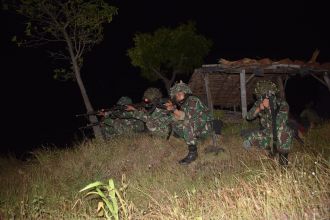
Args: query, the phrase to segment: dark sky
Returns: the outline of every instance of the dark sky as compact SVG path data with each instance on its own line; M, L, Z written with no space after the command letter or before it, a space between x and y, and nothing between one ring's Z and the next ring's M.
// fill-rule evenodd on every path
M190 20L196 22L198 32L211 39L214 43L212 50L206 59L204 63L216 63L219 58L232 59L269 57L275 59L287 58L304 60L308 60L316 48L320 49L319 62L330 61L330 35L327 31L329 24L329 13L324 1L312 1L308 3L287 1L168 1L117 1L107 1L119 8L118 15L114 17L113 22L106 27L104 41L93 49L86 57L82 73L86 88L95 109L112 106L120 96L125 95L132 97L134 101L138 102L144 90L149 86L163 86L160 81L151 84L139 76L139 69L132 67L126 54L128 49L133 46L132 38L136 32L151 32L162 26L173 27ZM75 118L75 114L85 112L84 105L77 85L72 82L63 82L55 81L52 77L52 70L56 67L56 63L52 61L44 50L31 48L18 48L10 42L11 37L22 30L24 20L14 14L7 11L1 11L1 34L0 38L1 68L1 115L3 119L2 140L0 145L2 152L13 151L22 151L43 145L55 144L61 146L70 145L74 133L79 133L77 128L86 121ZM294 111L298 114L307 99L314 100L322 113L321 104L329 101L329 91L314 79L294 79L289 81L288 101Z

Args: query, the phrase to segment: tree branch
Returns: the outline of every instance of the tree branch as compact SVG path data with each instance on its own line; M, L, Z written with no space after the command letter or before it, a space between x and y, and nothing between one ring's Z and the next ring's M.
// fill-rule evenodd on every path
M170 80L170 85L172 86L176 77L177 73L179 73L179 71L175 70L174 72L173 70L172 76Z
M151 67L151 68L158 77L167 82L169 82L169 80L159 71L153 67Z

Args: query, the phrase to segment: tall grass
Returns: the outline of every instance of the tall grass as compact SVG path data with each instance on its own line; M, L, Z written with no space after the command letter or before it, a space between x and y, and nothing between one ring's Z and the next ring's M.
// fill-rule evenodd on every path
M115 138L108 142L87 141L66 149L40 149L33 152L29 161L23 162L12 157L0 158L0 219L96 219L98 199L86 200L78 191L91 182L100 181L104 182L112 178L118 188L125 189L121 191L126 202L128 219L328 219L330 211L329 144L330 123L311 131L305 138L305 147L295 143L294 150L289 159L290 163L288 169L279 168L276 162L268 158L262 150L245 151L241 146L241 139L238 135L238 128L228 126L218 141L227 151L218 155L203 153L204 148L210 144L212 140L207 140L199 145L199 159L188 166L181 166L176 162L185 156L187 150L183 141L172 137L168 141L143 135L134 135ZM127 179L121 182L123 174Z

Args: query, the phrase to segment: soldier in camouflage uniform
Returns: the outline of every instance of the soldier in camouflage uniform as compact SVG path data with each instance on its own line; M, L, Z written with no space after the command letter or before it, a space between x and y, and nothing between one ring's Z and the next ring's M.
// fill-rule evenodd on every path
M275 153L279 152L279 161L281 165L288 165L288 153L290 150L292 143L292 131L288 124L289 107L287 103L283 100L276 96L279 91L277 87L273 82L266 80L262 80L257 83L254 93L258 99L250 110L247 114L247 120L252 120L259 117L261 126L260 130L252 132L252 133L246 136L243 145L247 150L252 146L256 146L265 149L270 149L270 155L274 156ZM276 135L275 139L272 135Z
M133 117L142 121L145 122L146 126L148 130L153 135L166 138L169 136L171 119L168 111L164 107L160 106L160 101L162 98L162 94L160 90L156 88L151 87L145 91L143 96L143 100L146 104L146 111L138 110L131 106L128 106L127 110L131 112L127 113L132 117Z
M173 123L172 122L172 127L175 134L184 139L188 147L188 155L178 162L181 164L188 164L195 160L198 156L197 151L197 143L199 139L208 136L213 131L211 125L213 118L209 110L201 101L198 97L192 95L192 91L190 89L188 85L180 81L180 83L176 83L170 90L170 94L171 98L175 100L177 108L175 109L173 105L168 105L168 110L174 112L171 114Z
M129 134L133 132L143 132L144 130L144 125L143 121L125 115L125 106L128 105L132 104L132 100L128 97L124 96L119 99L116 104L117 107L123 107L122 110L117 110L106 112L104 114L104 119L103 123L104 135L108 138L115 135Z

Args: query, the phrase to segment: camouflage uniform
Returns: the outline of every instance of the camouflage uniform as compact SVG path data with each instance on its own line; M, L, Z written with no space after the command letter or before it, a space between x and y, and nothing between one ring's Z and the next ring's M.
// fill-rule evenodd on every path
M213 118L208 109L200 100L197 96L188 96L182 105L180 105L180 110L184 112L186 116L180 120L175 119L172 115L173 125L173 130L176 134L184 139L187 145L197 145L197 138L203 138L209 135L212 131L211 122Z
M125 111L113 111L115 112L110 112L106 113L105 118L103 122L104 126L104 133L106 137L106 138L110 138L112 136L117 135L128 134L134 132L143 132L144 130L144 123L140 120L133 118L128 115L127 115ZM128 97L121 97L116 104L118 106L123 106L127 105L132 104L132 100Z
M153 135L163 137L168 137L170 130L171 117L170 116L168 111L164 109L160 108L157 107L157 103L162 97L162 95L159 89L150 87L144 93L143 98L144 100L148 100L148 111L144 111L138 110L131 112L127 113L129 114L133 117L142 121L145 122L147 128L151 133Z
M277 86L270 81L259 81L256 86L255 90L255 94L258 98L254 105L247 114L247 120L252 120L259 117L261 126L259 131L255 131L250 134L246 136L243 144L246 149L252 146L257 146L266 149L272 149L274 140L276 145L276 150L281 153L287 154L290 151L292 143L292 136L293 138L292 129L288 125L289 105L283 100L279 99L276 95L278 92ZM260 110L261 111L255 114L256 110L265 98L269 98L270 106L274 106L274 114L276 118L276 131L277 137L273 140L273 131L272 120L271 107Z
M175 84L171 89L170 93L172 100L178 92L182 92L185 94L185 98L179 104L179 109L184 113L182 118L176 119L172 114L172 119L173 121L172 126L173 130L179 137L183 138L188 146L189 154L178 163L183 164L188 164L197 158L197 141L201 138L203 138L212 133L212 129L211 125L213 118L209 110L201 101L198 97L190 95L192 92L186 83L181 82Z

